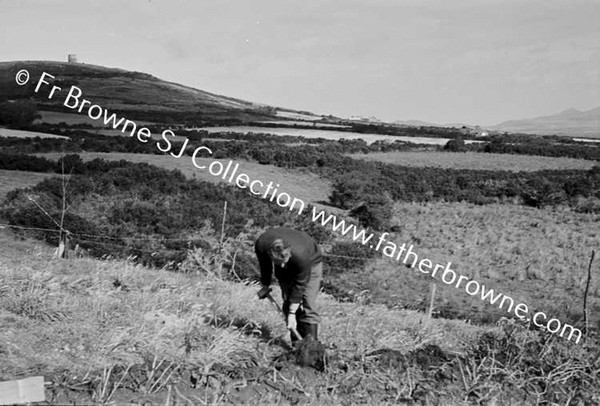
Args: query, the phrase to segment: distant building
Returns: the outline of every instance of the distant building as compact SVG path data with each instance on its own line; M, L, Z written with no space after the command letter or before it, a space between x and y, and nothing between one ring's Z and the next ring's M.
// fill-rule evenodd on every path
M362 121L367 120L364 117L360 116L350 116L348 119L352 121Z
M361 122L366 123L381 123L382 121L376 117L374 116L369 117L359 116L352 116L348 118L348 120L353 121Z
M77 59L77 55L75 54L68 54L68 63L78 63Z

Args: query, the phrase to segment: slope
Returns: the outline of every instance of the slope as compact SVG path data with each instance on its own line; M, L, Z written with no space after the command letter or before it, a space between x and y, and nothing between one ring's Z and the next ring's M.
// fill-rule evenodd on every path
M51 403L87 403L94 402L227 404L231 403L336 404L344 403L375 404L405 402L423 404L527 403L547 399L563 402L568 398L590 403L600 400L598 366L584 347L553 340L515 325L485 329L455 321L431 319L417 312L392 310L363 303L339 303L324 294L319 297L323 320L321 339L328 344L329 359L324 373L295 366L286 343L288 339L279 315L266 303L255 299L256 285L229 282L195 272L186 274L147 269L125 261L102 261L85 258L52 261L50 248L27 240L18 240L10 232L0 229L0 241L4 249L0 255L0 352L4 360L0 366L0 381L42 374L46 382L46 399ZM538 396L540 386L548 389Z
M579 111L575 109L569 109L553 115L517 120L511 120L489 127L490 130L536 134L550 134L587 137L600 138L600 107L585 111Z
M51 86L44 86L38 94L34 92L38 80L44 71L56 79L47 77L48 81L62 88L66 92L73 85L82 89L85 97L104 108L114 111L127 112L128 116L134 119L149 119L153 121L175 122L183 119L237 121L264 119L275 117L275 109L271 107L211 93L159 79L149 74L93 65L43 61L20 61L16 62L0 62L0 98L4 100L16 100L33 96L40 110L45 110L74 113L61 105L65 98L48 99L46 94ZM26 69L30 75L30 82L23 86L15 85L15 74L22 69Z

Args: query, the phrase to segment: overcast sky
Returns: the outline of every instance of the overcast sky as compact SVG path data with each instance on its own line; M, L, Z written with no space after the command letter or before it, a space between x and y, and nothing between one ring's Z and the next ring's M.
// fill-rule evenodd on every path
M146 72L161 78L216 93L277 106L308 110L320 114L376 116L389 121L415 119L441 123L496 124L505 120L551 114L572 107L585 111L600 105L600 0L295 0L221 0L209 1L139 0L97 1L67 0L0 0L0 60L66 60L68 53L75 53L81 62Z

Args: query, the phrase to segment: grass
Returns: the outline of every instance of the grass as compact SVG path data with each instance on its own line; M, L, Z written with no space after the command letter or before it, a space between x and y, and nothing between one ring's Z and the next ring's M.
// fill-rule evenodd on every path
M0 170L0 201L4 198L9 191L19 188L32 187L44 179L56 175L52 174L9 170Z
M88 64L71 64L53 61L19 61L17 62L0 62L0 89L10 98L15 94L13 69L17 66L27 68L33 78L39 78L42 72L46 72L60 79L74 83L82 90L82 97L109 110L139 110L157 112L168 112L179 111L198 112L199 108L213 112L226 112L229 117L237 117L239 112L245 109L258 109L258 105L230 97L213 94L196 89L159 79L147 74ZM55 98L46 102L55 105L60 105L65 98ZM262 114L257 116L263 118Z
M95 120L91 118L86 114L82 113L68 113L52 111L45 111L41 110L38 112L42 118L36 120L36 123L41 122L43 123L56 124L63 122L68 125L81 124L89 124L95 127L105 127L102 119ZM140 126L150 125L155 123L140 120L136 120L136 124Z
M529 331L518 325L479 326L458 320L429 319L422 312L400 308L425 309L431 279L388 259L379 259L369 263L364 271L326 276L336 286L355 289L355 303L342 303L325 294L318 296L323 322L320 337L328 346L330 357L327 370L321 374L295 366L284 344L288 339L280 316L264 301L255 300L256 286L220 280L200 273L181 274L146 268L127 261L102 261L85 258L52 260L52 249L37 242L20 240L5 229L0 231L0 336L0 381L44 374L47 382L47 399L52 403L131 402L215 404L241 403L270 404L306 403L311 404L511 404L554 403L593 404L600 401L600 362L594 337L579 344L543 332ZM400 228L386 238L390 241L412 243L418 255L440 263L452 261L453 269L567 323L577 325L581 313L583 288L591 249L600 245L599 215L575 213L565 208L546 210L506 205L477 206L461 203L396 204L394 221ZM495 308L452 287L440 286L434 305L449 315L457 311L474 321L493 321ZM128 154L84 154L84 159L144 159L169 165L185 161L167 156ZM592 320L597 324L600 307L600 283L592 278L590 305ZM190 177L196 170L188 160ZM257 166L264 171L273 167Z
M126 261L102 261L85 258L51 259L52 249L37 242L19 239L5 230L0 230L0 324L1 381L37 375L45 376L47 402L65 403L241 404L425 404L528 404L547 401L592 403L600 400L598 386L600 366L591 355L595 350L515 327L480 327L457 321L427 318L422 312L390 309L363 301L342 304L324 293L317 298L323 320L320 337L327 345L329 356L325 372L297 368L286 347L287 333L280 316L267 301L256 300L257 285L227 282L198 273L183 274L145 268Z
M329 182L312 173L296 170L290 170L269 165L263 165L253 162L242 160L235 160L240 166L238 173L246 173L252 179L262 180L265 184L271 181L279 185L279 192L285 192L308 203L316 203L320 201L327 201L331 186ZM187 177L194 179L215 183L224 182L221 178L211 175L208 171L208 166L214 160L209 158L200 158L196 160L199 165L207 166L204 170L199 169L194 166L190 157L185 156L178 159L168 155L158 155L127 153L97 153L89 152L79 154L84 161L100 158L107 160L126 160L137 163L149 163L169 170L178 169ZM52 159L60 159L61 153L45 153L36 155ZM229 161L228 159L218 159L226 166Z
M0 381L35 375L45 375L51 403L85 399L97 402L122 401L130 398L163 401L169 385L180 383L181 392L190 394L181 371L205 376L218 375L222 370L269 368L273 359L284 353L286 349L275 343L288 338L282 320L267 301L258 301L254 295L258 286L227 282L197 274L185 274L146 269L125 261L101 261L84 258L57 260L51 258L52 250L38 243L19 240L3 230L0 239L4 248L0 257L0 318L3 328L0 332L0 350L4 359L0 367ZM384 348L406 353L429 344L436 344L453 353L464 355L466 339L474 337L482 329L452 321L433 321L416 312L388 310L382 307L339 303L327 295L321 295L318 302L323 309L324 327L321 335L324 342L335 343L338 357L348 359Z
M600 247L600 215L576 213L568 209L542 210L520 206L494 204L481 206L463 203L430 203L420 204L402 203L396 205L393 223L401 228L385 239L400 244L414 245L413 251L421 258L427 258L444 266L450 260L453 269L513 298L572 325L577 325L581 321L586 277L591 251ZM340 274L335 281L336 285L353 291L367 290L373 301L395 306L426 309L432 278L387 257L383 257L368 264L365 270ZM447 316L453 315L478 321L491 321L507 313L469 296L462 290L440 283L435 306ZM590 319L600 328L600 279L592 277L589 296ZM596 260L592 272L596 275L600 263Z
M0 137L8 137L29 138L33 138L37 137L44 138L66 138L68 137L51 134L35 132L9 129L5 128L0 128Z
M576 169L587 170L598 164L598 162L579 159L561 157L557 158L551 157L518 155L467 152L463 153L443 152L401 152L382 152L366 154L349 154L352 158L370 161L376 161L414 167L432 167L450 169L470 169L475 170L524 171L557 170Z

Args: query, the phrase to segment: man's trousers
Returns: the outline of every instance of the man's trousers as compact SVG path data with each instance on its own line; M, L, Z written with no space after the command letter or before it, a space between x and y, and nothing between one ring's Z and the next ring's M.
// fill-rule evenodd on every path
M312 266L310 278L302 297L302 301L296 315L298 323L315 324L319 324L321 319L316 306L316 298L319 291L322 279L322 263ZM283 303L283 311L285 315L287 315L289 307L288 297L292 287L293 282L287 285L280 283L282 293Z

